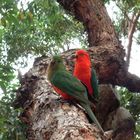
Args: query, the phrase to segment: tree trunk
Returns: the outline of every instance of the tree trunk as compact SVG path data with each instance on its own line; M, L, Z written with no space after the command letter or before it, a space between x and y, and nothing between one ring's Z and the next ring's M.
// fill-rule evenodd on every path
M72 104L62 100L58 95L54 93L51 86L47 80L47 71L46 71L50 58L46 58L40 57L42 58L37 58L32 69L22 77L21 82L21 86L17 92L17 97L14 103L14 107L17 108L22 107L24 112L20 115L20 119L28 125L27 136L28 140L86 140L108 140L105 136L99 132L98 128L94 125L89 123L88 117L84 111L80 106ZM128 133L131 135L125 139L121 140L132 140L133 135L134 131L134 122L129 112L127 116L121 115L125 117L119 118L116 113L119 107L119 101L115 92L111 86L102 85L100 88L100 95L99 102L96 106L96 115L98 119L105 131L113 130L112 137L116 140L115 138L123 132L118 130L120 129L120 121L125 122L125 120L129 120L129 123L123 125L122 128L125 128L129 126L129 131L124 129L124 133ZM110 118L117 118L115 119L110 120Z
M47 83L46 70L49 59L47 58L47 59L37 60L32 69L23 77L21 82L21 86L17 92L17 99L15 100L14 105L16 108L21 107L23 108L23 112L20 116L20 118L23 122L27 124L28 128L27 135L28 140L82 140L86 139L89 140L93 140L98 139L100 140L102 137L98 130L94 125L89 123L85 114L85 113L81 107L77 107L72 104L65 102L67 101L60 100L60 97L56 94L54 94L52 88L48 82Z
M74 15L76 19L82 22L88 34L88 37L89 47L107 45L112 45L112 48L117 47L115 46L119 47L120 43L116 35L114 28L110 19L108 15L105 7L102 1L100 0L57 0L59 4L63 6L65 10L69 11L70 14Z

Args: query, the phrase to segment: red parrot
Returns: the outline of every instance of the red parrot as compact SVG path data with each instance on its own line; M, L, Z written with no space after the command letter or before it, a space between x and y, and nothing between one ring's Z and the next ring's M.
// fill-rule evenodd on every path
M98 90L98 82L96 76L95 70L92 68L91 67L91 63L89 54L84 50L80 50L76 51L76 57L74 71L73 75L76 77L87 87L89 95L96 101L97 100L99 95Z

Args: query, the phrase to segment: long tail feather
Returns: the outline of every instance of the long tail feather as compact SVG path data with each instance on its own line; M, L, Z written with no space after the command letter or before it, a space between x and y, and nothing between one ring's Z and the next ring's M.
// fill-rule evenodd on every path
M96 117L92 111L89 105L83 105L84 108L89 116L94 123L95 121L95 123L104 135L104 131Z

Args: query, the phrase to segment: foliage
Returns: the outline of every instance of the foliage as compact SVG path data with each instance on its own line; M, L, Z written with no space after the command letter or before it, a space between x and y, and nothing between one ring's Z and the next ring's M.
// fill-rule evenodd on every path
M106 5L107 2L109 5L110 0L103 0L103 1Z
M19 109L15 110L11 107L11 105L15 97L13 94L15 93L7 93L7 95L3 96L0 101L0 139L5 140L10 140L8 139L14 140L18 139L23 140L27 139L25 137L25 132L26 126L24 126L17 116L19 116L20 111Z
M113 22L115 26L115 28L120 38L125 37L127 37L130 29L130 25L134 17L135 16L139 13L140 9L140 4L139 0L132 0L134 1L126 0L109 0L112 1L114 4L115 2L116 8L117 6L117 10L114 14L116 15L115 19L113 19ZM138 19L137 23L138 21L136 28L139 28L140 22ZM140 33L137 29L137 33L139 37Z
M8 67L4 66L1 68L1 72L0 77L3 81L0 82L1 89L3 90L3 95L1 95L0 104L0 139L5 140L10 140L8 139L14 140L16 139L25 140L25 135L24 133L26 128L21 122L18 117L20 112L20 109L14 110L12 106L11 107L13 100L14 102L15 96L15 92L14 94L15 89L19 86L15 81L12 81L14 77L15 80L15 78L14 73L10 70L12 69L8 69ZM14 82L11 84L9 83ZM2 79L5 78L5 80Z
M15 72L14 71L13 66L20 62L20 64L17 64L23 66L23 62L23 58L27 58L28 54L37 55L44 55L42 54L48 55L56 53L70 49L70 45L76 37L83 47L84 45L86 35L83 28L82 24L74 20L73 17L67 15L63 9L58 5L55 0L36 0L29 3L25 6L21 1L21 8L18 8L19 2L18 0L1 0L0 3L0 72L0 89L2 90L0 102L0 139L7 140L11 139L15 140L16 139L21 139L19 140L25 139L24 134L24 129L23 125L17 117L21 110L15 110L11 107L11 103L12 103L15 97L12 91L18 86L14 80L15 76ZM22 61L16 61L20 58Z
M2 13L2 17L1 22L4 28L5 34L4 32L3 38L4 42L1 46L6 46L8 61L12 61L16 59L21 56L27 56L27 54L48 54L57 53L62 50L63 51L69 49L69 44L74 40L72 39L77 38L81 41L78 42L83 42L83 41L85 37L83 26L78 22L74 20L73 21L73 17L67 15L63 9L58 5L55 0L39 0L37 1L32 1L32 2L28 4L28 8L26 9L23 7L20 9L15 8L12 12L9 9L8 13ZM13 5L12 9L17 6ZM82 46L85 43L81 43Z
M140 94L138 93L132 93L128 91L128 90L124 88L120 88L118 91L118 92L120 96L121 105L128 109L132 115L136 123L135 139L138 140L136 139L140 139Z
M12 68L9 64L6 65L0 64L0 72L1 70L0 77L0 88L4 91L2 92L6 93L6 88L8 88L8 85L9 83L14 77L13 73ZM4 80L5 81L2 80L3 78Z

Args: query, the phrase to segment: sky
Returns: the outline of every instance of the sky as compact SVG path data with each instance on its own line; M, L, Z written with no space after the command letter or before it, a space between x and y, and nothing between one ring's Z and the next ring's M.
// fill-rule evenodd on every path
M134 39L133 40L131 55L130 60L129 72L132 72L130 73L135 74L140 77L140 45L137 45ZM117 18L115 12L119 11L120 10L116 7L115 2L112 2L108 5L106 5L108 13L111 19L114 20ZM121 42L122 40L122 44L124 47L126 51L126 46L128 41L127 39L123 39L122 37ZM135 33L134 36L137 36L137 33Z

